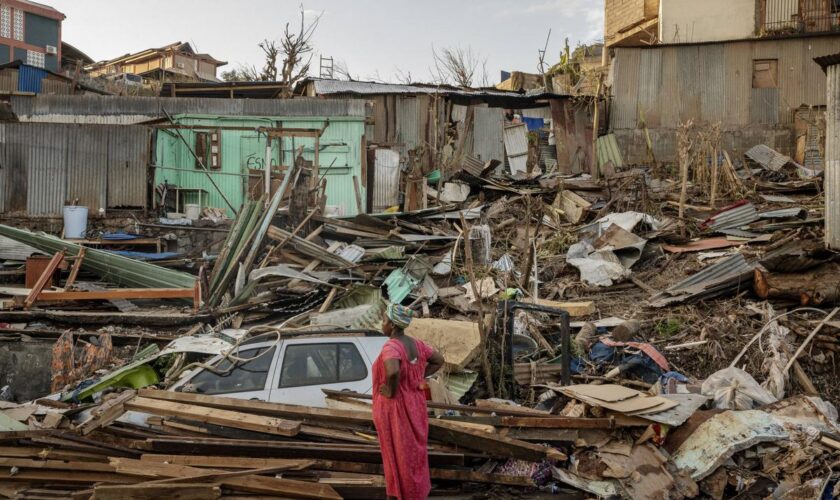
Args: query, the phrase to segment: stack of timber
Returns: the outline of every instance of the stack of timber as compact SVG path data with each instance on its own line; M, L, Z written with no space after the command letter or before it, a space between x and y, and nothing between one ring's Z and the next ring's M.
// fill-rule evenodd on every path
M369 411L316 408L148 389L110 394L103 403L78 412L53 429L30 427L1 434L0 441L0 495L16 498L130 499L139 498L220 498L224 496L304 498L385 498L384 479L377 437ZM510 432L532 424L541 427L541 442L553 432L568 442L569 429L598 427L612 428L616 423L608 419L579 419L525 414L515 409L485 409L456 405L482 416L430 421L429 459L432 479L437 489L460 489L467 483L529 489L534 487L531 477L494 473L494 466L510 459L528 462L563 461L567 456L559 449L509 436Z

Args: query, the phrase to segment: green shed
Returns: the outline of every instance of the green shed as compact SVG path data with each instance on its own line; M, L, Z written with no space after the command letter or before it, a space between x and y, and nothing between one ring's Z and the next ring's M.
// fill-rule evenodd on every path
M182 212L184 203L200 203L201 208L210 207L226 209L229 215L234 215L225 201L225 197L238 210L248 195L250 178L252 188L260 194L263 187L268 131L295 129L313 131L322 130L319 142L318 175L326 179L327 211L339 215L351 216L358 214L353 177L358 178L361 199L366 200L365 146L364 142L365 120L360 116L317 117L311 116L279 117L241 116L214 116L190 114L173 116L175 124L162 125L156 128L153 166L155 186L166 184L178 187L170 196L176 196ZM315 161L315 139L311 137L284 136L272 139L271 163L272 171L283 171L294 163L296 153L301 147L304 160ZM212 183L185 143L203 160L219 190Z

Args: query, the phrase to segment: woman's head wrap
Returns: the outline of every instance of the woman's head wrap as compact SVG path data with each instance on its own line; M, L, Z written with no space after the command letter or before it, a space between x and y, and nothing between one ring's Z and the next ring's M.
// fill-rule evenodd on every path
M400 304L388 303L386 310L386 314L390 321L397 327L401 329L404 329L408 327L413 317L414 313L412 309L399 305Z

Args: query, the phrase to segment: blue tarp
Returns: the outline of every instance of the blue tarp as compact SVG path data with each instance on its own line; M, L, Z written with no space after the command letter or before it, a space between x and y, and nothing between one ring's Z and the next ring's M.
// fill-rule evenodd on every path
M125 241L137 239L141 237L140 235L119 232L117 233L103 233L101 237L103 240L114 241Z
M528 131L532 131L542 129L545 124L545 120L542 118L534 118L522 117L522 121L527 127Z

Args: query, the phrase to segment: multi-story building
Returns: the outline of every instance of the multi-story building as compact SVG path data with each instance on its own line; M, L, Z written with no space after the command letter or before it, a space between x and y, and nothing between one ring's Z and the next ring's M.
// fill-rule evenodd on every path
M0 5L0 65L18 60L26 64L58 72L61 59L61 28L65 15L52 7L27 0L1 0Z
M822 117L826 103L826 79L813 58L836 52L840 44L840 0L632 0L605 0L605 63L610 64L611 105L609 122L629 162L642 163L649 159L645 129L651 138L657 160L673 160L676 153L676 131L680 123L690 120L700 124L721 123L723 146L733 153L741 153L757 144L765 144L785 154L801 160L808 134L821 134L812 124L824 123Z
M165 82L219 82L217 75L217 68L228 63L217 60L208 54L196 53L189 43L176 42L159 48L152 48L135 53L127 54L111 60L97 62L86 67L86 71L91 77L125 75L139 75L148 81Z

